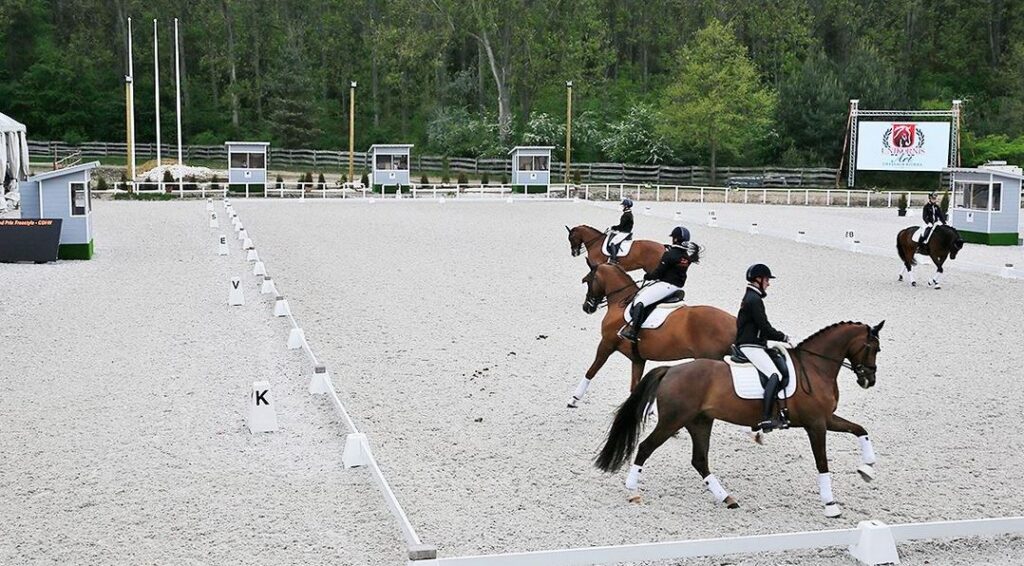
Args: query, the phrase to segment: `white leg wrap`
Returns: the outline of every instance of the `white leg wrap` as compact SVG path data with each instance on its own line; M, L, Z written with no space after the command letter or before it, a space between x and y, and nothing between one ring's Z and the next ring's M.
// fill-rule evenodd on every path
M833 502L834 498L832 490L832 479L830 473L823 473L818 475L819 493L822 503L827 504Z
M863 464L874 465L876 461L876 456L871 442L868 435L857 437L860 446Z
M703 480L707 488L711 493L716 503L722 503L728 496L727 492L720 483L718 479L712 474L706 476Z
M632 491L638 488L642 466L635 465L631 465L625 484L627 489Z
M582 378L575 391L573 397L576 401L582 400L590 384L591 379Z

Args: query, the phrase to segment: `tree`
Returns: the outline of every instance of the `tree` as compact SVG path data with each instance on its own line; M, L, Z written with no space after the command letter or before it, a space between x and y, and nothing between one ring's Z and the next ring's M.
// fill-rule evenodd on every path
M780 87L778 113L779 120L785 139L783 143L796 148L818 165L836 163L840 154L848 102L846 93L839 83L839 79L833 64L821 49L808 56L800 67L786 76Z
M712 181L717 179L718 154L722 151L734 157L753 147L770 132L775 104L775 94L760 84L755 68L729 26L715 20L698 32L692 42L679 52L676 66L662 97L660 122L657 130L677 147L689 148L709 155Z
M651 105L641 103L633 106L623 120L609 125L609 131L601 141L601 149L612 160L629 163L658 164L672 159L673 153L663 133L657 130L656 126L661 117Z
M320 136L320 130L316 125L317 119L314 101L315 97L305 61L302 55L297 38L293 36L286 43L273 75L268 102L270 108L268 118L272 136L277 143L285 147L308 147Z

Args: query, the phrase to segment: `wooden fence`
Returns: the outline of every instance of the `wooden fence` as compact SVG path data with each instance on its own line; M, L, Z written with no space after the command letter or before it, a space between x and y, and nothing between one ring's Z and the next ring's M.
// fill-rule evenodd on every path
M732 177L756 178L756 186L774 188L835 188L836 168L718 167L717 182L712 184L710 167L701 166L642 165L615 163L573 163L571 168L586 183L629 183L696 186L726 185ZM272 169L289 169L314 172L347 171L349 153L345 151L271 148L268 167ZM90 142L77 144L49 141L29 141L30 158L35 161L52 161L54 156L80 151L83 157L126 157L126 143ZM492 182L500 182L503 176L511 176L511 160L506 158L469 158L447 157L447 172L454 177L461 173L478 177L484 174L492 177ZM183 158L188 161L212 161L227 164L227 152L225 146L183 146ZM445 172L445 157L414 154L411 158L412 169L416 175ZM155 159L156 144L136 144L137 160ZM354 158L359 174L369 169L369 155L365 152L354 152ZM566 165L562 162L551 162L552 181L558 182L564 178ZM176 145L162 144L162 157L174 160L177 155Z

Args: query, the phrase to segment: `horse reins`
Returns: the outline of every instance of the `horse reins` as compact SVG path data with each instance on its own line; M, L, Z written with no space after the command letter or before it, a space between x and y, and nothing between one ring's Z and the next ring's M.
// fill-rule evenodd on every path
M844 359L836 359L819 353L804 349L798 346L793 348L794 351L804 352L835 363L852 371L859 377L862 377L861 373L865 370L877 371L877 366L871 366L861 363L855 364ZM798 358L801 370L804 375L806 384L804 390L808 395L812 394L812 389L809 376L803 364L802 360ZM851 357L856 357L867 348L874 348L869 343L865 342L863 346L854 353Z
M602 233L597 236L589 240L585 241L581 241L580 245L576 248L576 255L582 255L584 250L588 249L590 244L602 238L606 237L606 233Z

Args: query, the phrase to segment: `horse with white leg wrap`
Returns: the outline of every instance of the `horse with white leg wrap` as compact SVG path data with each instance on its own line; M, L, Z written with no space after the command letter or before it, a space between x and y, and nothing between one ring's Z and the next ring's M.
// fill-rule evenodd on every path
M606 441L595 461L596 467L607 472L618 471L636 451L625 485L632 493L638 489L641 471L647 460L657 448L684 427L689 432L693 446L692 464L717 503L736 509L738 503L710 471L708 457L712 426L716 418L749 428L760 421L762 405L758 396L742 398L733 379L737 371L724 361L703 359L671 367L663 366L648 372L616 413ZM862 389L873 387L876 379L876 356L880 349L879 334L885 322L872 327L861 323L843 322L826 327L787 351L793 367L795 384L787 401L790 426L804 428L808 435L816 464L819 493L825 517L838 517L842 512L834 497L826 450L827 431L844 432L857 436L863 462L857 471L866 482L874 479L875 454L867 431L860 425L834 414L838 401L838 373L843 366L853 370ZM637 442L651 401L657 401L659 416L657 426L643 442Z

